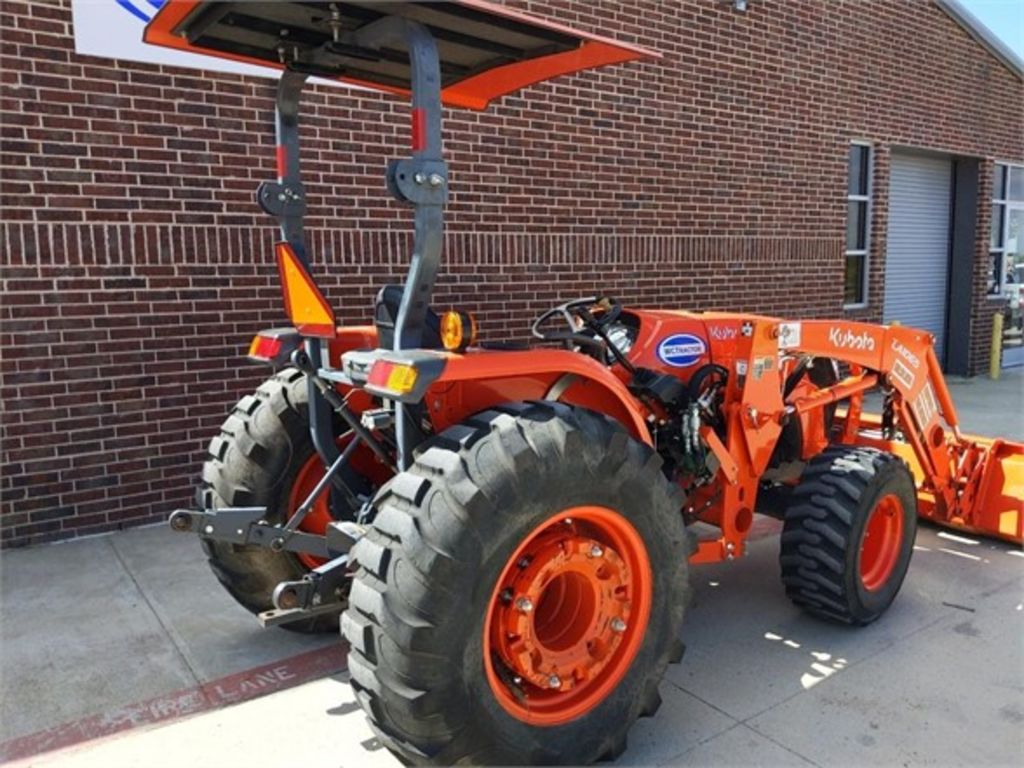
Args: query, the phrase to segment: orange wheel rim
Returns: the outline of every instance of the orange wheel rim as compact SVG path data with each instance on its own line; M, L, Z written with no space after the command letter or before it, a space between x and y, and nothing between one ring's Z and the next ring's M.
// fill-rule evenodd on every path
M574 720L601 704L622 680L640 648L650 616L652 599L652 575L646 548L637 530L620 514L603 506L578 506L561 511L530 532L508 560L492 592L484 627L483 659L489 686L502 707L511 715L532 725L553 726Z
M315 450L300 468L291 487L287 501L286 520L292 517L323 477L326 471L323 461ZM349 466L367 479L374 488L379 488L390 476L390 471L376 459L371 450L364 445L356 447L349 461ZM325 490L314 503L313 507L299 525L298 530L322 536L326 532L327 526L333 519L329 508L330 490ZM310 570L326 563L325 559L305 553L295 553L299 561ZM351 438L348 434L337 441L339 450L343 450Z
M900 555L903 537L903 525L904 511L902 503L896 494L888 494L879 500L868 519L863 535L859 560L859 573L864 588L869 591L877 591L884 586L893 572Z

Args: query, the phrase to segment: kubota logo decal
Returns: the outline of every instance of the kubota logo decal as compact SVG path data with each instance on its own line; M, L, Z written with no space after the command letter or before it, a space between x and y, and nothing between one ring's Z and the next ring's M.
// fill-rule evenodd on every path
M717 341L727 341L736 339L739 334L739 328L732 326L708 326L708 333L711 338Z
M703 339L691 334L675 334L664 339L658 344L657 353L660 360L669 366L678 367L686 367L692 365L705 355L707 347Z
M841 329L834 327L829 330L828 337L830 343L834 346L841 349L848 349L864 351L873 351L876 345L875 338L865 331L857 335L848 329Z

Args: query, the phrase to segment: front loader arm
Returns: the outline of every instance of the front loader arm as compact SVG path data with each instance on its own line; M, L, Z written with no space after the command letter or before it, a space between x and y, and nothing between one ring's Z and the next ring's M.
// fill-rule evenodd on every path
M921 489L934 499L927 516L942 521L1011 538L1021 539L1022 503L1018 496L1015 502L1016 509L1002 510L1005 502L994 501L996 476L1004 477L1008 474L1003 457L1015 444L1001 440L994 443L962 436L956 410L934 351L932 335L909 327L830 321L805 321L779 324L779 345L782 350L834 359L849 364L852 375L828 390L797 399L793 404L797 409L815 407L823 396L835 401L851 398L842 439L848 443L862 442L860 408L863 393L877 383L885 384L891 392L891 423L877 424L887 431L898 428L913 454ZM988 520L986 516L996 514L998 519ZM992 506L1000 506L998 513L993 513ZM891 435L882 435L890 443Z

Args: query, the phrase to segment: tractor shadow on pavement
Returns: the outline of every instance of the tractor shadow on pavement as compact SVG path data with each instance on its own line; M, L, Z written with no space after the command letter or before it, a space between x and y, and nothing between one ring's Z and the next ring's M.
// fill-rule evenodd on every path
M1024 686L1024 558L1020 549L1004 543L958 535L922 523L908 576L895 603L881 619L866 627L851 627L819 621L802 613L786 599L779 577L777 536L753 542L749 556L738 562L695 568L692 573L695 598L683 630L688 649L682 664L670 669L660 691L665 703L653 719L640 722L631 733L630 748L618 763L625 765L674 764L697 765L863 765L931 761L941 764L1015 765L1024 749L1019 717Z

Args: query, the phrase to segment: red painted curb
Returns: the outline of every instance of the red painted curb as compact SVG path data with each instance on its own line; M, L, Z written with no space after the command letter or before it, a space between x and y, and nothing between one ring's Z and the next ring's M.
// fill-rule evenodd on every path
M118 708L109 712L90 716L31 734L0 743L0 762L18 760L146 725L167 721L237 703L289 688L343 669L346 665L347 649L340 645L315 650L231 675L197 686Z

